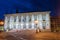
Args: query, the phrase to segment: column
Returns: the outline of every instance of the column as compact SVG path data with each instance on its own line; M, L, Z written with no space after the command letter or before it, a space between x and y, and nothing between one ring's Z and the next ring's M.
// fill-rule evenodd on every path
M19 18L19 24L18 25L20 31L21 29L21 16L17 17Z
M36 29L34 27L34 16L33 14L31 18L32 20L32 24L31 22L32 25L32 29Z
M9 26L11 30L12 28L13 30L13 24L14 20L13 16L10 16Z
M17 15L16 18L16 29L20 28L18 27L19 23L19 19Z
M31 25L32 23L32 29L37 29L34 27L34 23L32 21Z
M11 20L11 25L13 26L11 26L13 30L14 28L14 17L12 15Z
M26 29L28 29L29 21L28 23L29 18L27 14L26 19Z
M14 29L16 29L16 16L14 16Z
M17 27L15 27L16 25L15 21L16 22L15 20L15 16L12 17L12 18L13 30Z
M39 27L39 19L37 14L37 18L38 24L37 22L37 27Z
M11 24L12 20L12 18L11 20L12 16L10 16L9 24L9 28L12 29L12 22Z
M50 20L50 16L48 12L46 15L46 20L50 21L48 20Z
M21 29L23 29L23 16L21 16Z
M42 23L42 14L40 14L39 17L39 21L40 29L43 30Z
M38 14L37 16L37 21L38 19Z
M21 27L21 23L20 25L21 21L21 17L19 15L18 18L18 28L20 31Z

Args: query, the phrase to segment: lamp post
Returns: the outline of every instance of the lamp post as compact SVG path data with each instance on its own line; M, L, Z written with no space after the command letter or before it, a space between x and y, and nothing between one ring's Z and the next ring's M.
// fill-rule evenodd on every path
M39 27L37 26L38 24L38 20L33 21L35 22L36 26L36 33L40 32L39 31Z

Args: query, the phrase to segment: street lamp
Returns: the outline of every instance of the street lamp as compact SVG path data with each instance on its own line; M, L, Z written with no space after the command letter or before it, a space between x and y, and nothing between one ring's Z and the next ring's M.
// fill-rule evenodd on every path
M35 23L37 28L36 27L36 32L39 32L39 27L37 26L38 24L38 20L35 20L34 23Z

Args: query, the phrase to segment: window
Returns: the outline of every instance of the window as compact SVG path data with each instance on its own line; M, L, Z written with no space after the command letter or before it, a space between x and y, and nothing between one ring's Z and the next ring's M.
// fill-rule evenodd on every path
M29 29L33 28L32 27L31 23L30 25L29 23Z
M6 21L9 23L10 21L10 16Z
M14 22L16 22L16 17L14 17Z
M37 25L39 24L34 24L34 28L37 28Z
M31 17L29 15L28 20L28 22L31 22Z
M26 29L26 24L24 24L23 27L23 29Z
M26 22L26 17L24 17L23 20L23 22Z
M34 20L37 20L37 16L34 16Z
M18 29L20 29L20 25L18 25Z
M44 30L46 26L46 22L43 22L42 24L43 28Z
M16 25L14 25L13 29L16 29Z
M29 22L29 16L27 14L26 18L26 22Z
M9 24L7 28L8 29L10 29Z
M13 22L14 21L14 17L12 16L10 16L10 22Z
M47 20L46 19L46 14L43 14L42 17L43 21Z
M29 22L31 22L31 17L29 17Z
M19 16L19 22L21 22L21 18Z
M11 20L8 20L8 24L10 21Z

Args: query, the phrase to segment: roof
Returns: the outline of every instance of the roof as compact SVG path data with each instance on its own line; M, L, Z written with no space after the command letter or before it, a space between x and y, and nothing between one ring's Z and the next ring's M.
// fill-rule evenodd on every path
M20 15L18 16L22 15L26 15L30 14L28 15L35 14L43 14L50 13L50 11L46 11L44 12L32 12L22 13L10 14L5 14L5 16L15 16Z

